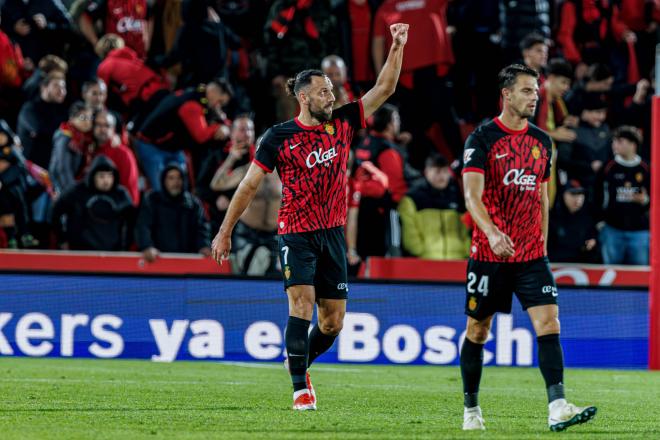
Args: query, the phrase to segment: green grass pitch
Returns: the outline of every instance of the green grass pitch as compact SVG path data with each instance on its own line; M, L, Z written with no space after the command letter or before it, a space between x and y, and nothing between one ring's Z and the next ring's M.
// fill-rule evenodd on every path
M660 374L646 371L568 370L566 376L568 398L578 405L595 404L599 411L594 421L554 434L547 429L547 405L540 372L532 368L485 368L480 398L488 431L464 433L460 430L462 419L462 396L459 370L455 367L412 366L314 365L311 371L318 397L318 412L294 413L291 409L291 388L287 372L278 364L227 364L207 362L180 362L165 364L142 361L0 358L0 439L141 439L170 438L195 439L276 439L387 439L506 438L641 439L660 438Z

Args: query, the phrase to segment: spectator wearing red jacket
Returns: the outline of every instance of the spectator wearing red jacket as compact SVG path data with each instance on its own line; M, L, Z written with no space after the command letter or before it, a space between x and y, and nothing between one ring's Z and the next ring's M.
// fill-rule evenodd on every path
M7 34L0 30L0 89L2 92L0 95L0 119L4 119L9 120L12 125L14 125L16 116L22 103L21 88L23 81L30 75L24 64L23 56L19 46L11 41Z
M360 207L358 221L357 251L361 257L394 255L400 243L400 231L396 209L398 203L408 190L408 186L404 176L404 159L395 142L399 133L400 125L398 110L390 104L385 104L374 113L371 133L355 148L355 161L356 169L353 177L359 185L360 199ZM382 179L371 179L373 173L363 166L365 162L370 162L379 170L387 176L387 190L385 190Z
M0 30L0 85L3 89L4 94L7 88L20 88L25 78L29 75L25 68L22 52L19 46L11 41L7 34Z
M556 40L565 58L576 66L575 76L579 81L586 74L587 66L595 62L607 61L625 71L626 60L624 53L614 53L615 48L621 49L620 43L624 42L632 44L636 41L636 36L621 19L619 6L614 0L567 0L560 6L559 27ZM612 60L617 55L618 59Z
M139 174L136 159L131 149L122 143L120 138L116 132L116 120L114 115L110 112L105 110L96 113L94 119L93 135L96 144L95 155L103 155L109 158L116 166L119 176L119 183L127 190L132 202L134 206L139 206L140 196L138 186L138 180Z
M101 38L96 47L96 52L102 60L97 69L97 76L104 81L109 89L111 107L126 114L128 119L137 118L133 125L140 125L143 116L151 112L162 99L169 94L168 84L165 79L144 64L133 49L125 47L123 38L113 34L108 34Z
M376 77L371 59L364 55L370 53L372 25L376 10L380 3L380 0L349 0L338 3L332 12L337 18L338 30L341 44L340 51L346 62L348 70L348 77L351 85L358 91L365 91L372 87Z
M447 156L457 157L462 149L462 140L456 120L449 76L449 70L455 61L450 35L447 31L447 9L449 0L429 0L421 2L413 2L406 0L387 0L379 7L374 20L372 46L372 56L376 73L380 72L384 62L387 48L391 42L389 26L397 22L409 23L414 32L409 35L410 46L403 60L397 93L401 100L401 115L403 124L412 134L418 148L411 161L421 167L430 151L436 149L448 149L452 151ZM434 138L432 143L426 133L433 123L439 123L442 135Z
M205 143L215 140L227 140L230 130L226 125L217 123L208 123L206 119L207 111L221 112L223 106L228 103L232 95L231 86L221 78L206 85L179 91L164 98L146 118L137 131L137 152L146 176L153 190L160 190L160 176L165 165L170 162L175 161L181 165L182 169L186 169L186 159L184 151L200 150Z
M656 0L620 0L620 19L636 36L635 48L638 65L641 76L647 75L651 70L654 64L654 49L657 42L657 29L660 22L660 1Z

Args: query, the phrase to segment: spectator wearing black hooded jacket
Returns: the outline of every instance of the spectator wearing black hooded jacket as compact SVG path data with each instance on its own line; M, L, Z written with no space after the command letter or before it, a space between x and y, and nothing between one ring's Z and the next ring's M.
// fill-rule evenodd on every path
M59 232L61 245L64 249L79 250L93 250L116 251L127 250L129 242L129 231L134 213L131 199L126 189L119 184L119 174L113 162L103 155L99 155L95 158L85 179L77 183L60 197L54 205L53 218Z
M597 234L595 226L595 220L589 206L585 204L587 191L578 180L573 179L566 184L555 206L550 215L548 239L548 255L552 262L577 263L600 263L599 250L597 246Z
M166 166L161 176L161 191L151 191L143 200L140 208L135 231L135 237L138 248L143 254L147 261L154 261L161 251L166 252L189 253L200 253L206 256L210 255L210 228L200 201L185 189L184 174L178 163L172 162Z
M2 26L13 41L19 44L23 53L24 57L32 61L35 66L43 56L50 54L62 55L65 44L70 38L72 25L70 15L60 0L6 0L1 2Z
M5 121L0 119L0 235L4 235L4 241L7 248L20 248L35 247L38 243L28 231L29 213L27 198L28 185L27 181L28 173L23 164L16 143L16 136Z

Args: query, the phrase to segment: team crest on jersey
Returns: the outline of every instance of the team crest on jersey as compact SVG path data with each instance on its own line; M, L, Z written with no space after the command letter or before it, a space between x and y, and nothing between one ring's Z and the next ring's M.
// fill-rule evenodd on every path
M468 303L468 308L470 311L474 311L476 309L477 305L477 301L476 297L472 296L471 296Z
M331 136L335 134L335 130L334 126L330 123L326 123L324 126L325 131Z
M641 183L643 180L643 173L639 172L637 174L636 172L635 178L638 183Z
M538 145L534 145L532 148L532 155L535 160L539 159L541 155L541 153L540 149Z
M287 280L290 279L291 273L290 267L288 265L284 267L284 275Z

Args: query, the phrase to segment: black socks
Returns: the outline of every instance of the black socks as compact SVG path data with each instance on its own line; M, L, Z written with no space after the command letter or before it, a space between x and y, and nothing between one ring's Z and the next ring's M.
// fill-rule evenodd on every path
M295 317L290 316L286 327L285 338L289 369L294 387L294 392L307 388L306 381L306 374L309 351L308 329L310 324L310 321Z
M463 381L464 405L467 408L478 406L478 392L483 366L483 350L484 344L477 344L465 338L460 355L460 361L461 373Z
M559 339L559 334L551 334L537 337L538 349L538 360L540 369L546 384L549 402L560 398L564 398L563 373L563 354Z
M338 335L327 335L322 333L317 323L313 328L309 336L309 353L308 362L307 366L309 367L316 358L328 350L333 344L337 336Z

